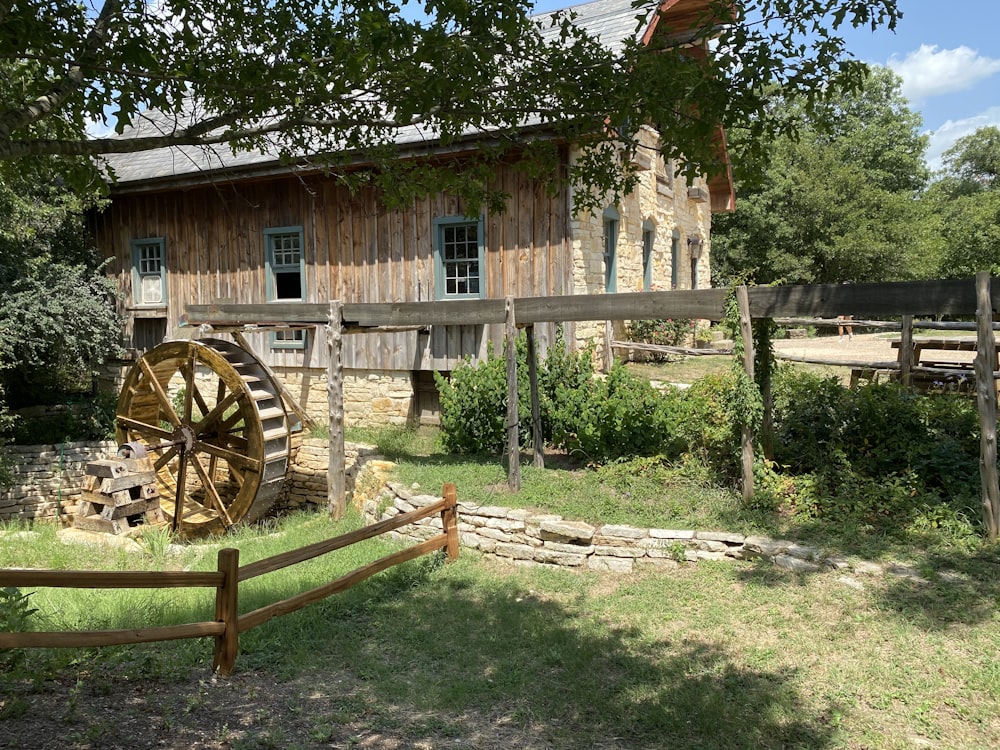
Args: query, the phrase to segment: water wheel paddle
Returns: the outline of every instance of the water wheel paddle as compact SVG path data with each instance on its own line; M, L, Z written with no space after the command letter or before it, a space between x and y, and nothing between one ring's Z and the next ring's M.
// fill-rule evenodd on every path
M127 376L117 405L117 437L119 444L141 441L154 461L160 492L160 505L168 522L182 537L196 537L219 533L235 523L255 521L270 509L281 489L287 469L290 445L289 418L274 381L252 353L231 342L217 339L165 342L143 355Z

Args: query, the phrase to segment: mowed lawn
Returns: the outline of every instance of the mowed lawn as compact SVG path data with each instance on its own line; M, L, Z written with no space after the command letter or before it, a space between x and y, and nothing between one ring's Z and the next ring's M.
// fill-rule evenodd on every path
M465 550L454 565L428 557L384 573L348 592L243 634L236 675L230 680L210 677L211 640L64 654L30 653L31 680L6 678L0 717L6 737L20 738L11 747L39 747L48 726L61 731L67 747L87 747L99 737L105 747L127 747L138 730L156 747L155 739L201 738L202 746L225 748L366 747L389 748L1000 748L1000 566L991 552L922 558L926 580L836 572L797 575L763 563L741 561L680 564L675 570L619 575L507 566ZM258 558L322 532L326 519L297 515L262 533L261 543L244 533L238 541ZM166 610L148 605L149 594L130 592L140 607L117 595L115 607L131 615L142 608L161 618ZM296 592L295 577L283 577L254 596L277 598ZM195 567L211 568L217 543L187 548ZM142 702L142 722L127 721L136 702ZM108 567L122 567L121 555L111 554ZM88 702L116 710L84 710ZM86 592L91 609L97 609L95 592ZM38 604L51 611L54 600L47 597ZM132 699L108 694L119 687Z

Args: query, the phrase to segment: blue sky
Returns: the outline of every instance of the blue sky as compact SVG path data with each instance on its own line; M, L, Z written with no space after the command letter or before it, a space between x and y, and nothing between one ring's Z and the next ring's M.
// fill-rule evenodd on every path
M903 93L910 100L911 108L923 114L924 130L931 136L926 160L933 169L940 167L940 155L959 138L987 125L1000 126L1000 0L896 0L903 15L895 31L862 29L840 30L853 55L866 62L890 67L903 78ZM536 0L536 12L561 8L576 4L570 0Z

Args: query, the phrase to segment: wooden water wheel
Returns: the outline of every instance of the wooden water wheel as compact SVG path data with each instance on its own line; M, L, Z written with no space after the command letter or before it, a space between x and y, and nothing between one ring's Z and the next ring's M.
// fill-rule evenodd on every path
M161 507L172 528L183 537L194 537L219 533L235 523L255 521L269 510L281 489L288 463L290 444L290 419L271 375L252 353L227 340L206 339L163 343L142 356L126 378L117 407L117 436L119 444L142 442L157 470Z

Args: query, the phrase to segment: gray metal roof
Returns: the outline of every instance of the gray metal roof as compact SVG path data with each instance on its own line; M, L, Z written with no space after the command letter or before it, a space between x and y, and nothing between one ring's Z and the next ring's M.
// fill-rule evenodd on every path
M257 174L271 171L287 173L291 168L279 161L276 151L260 152L242 151L234 154L226 143L209 146L176 146L125 154L108 154L104 161L116 179L116 189L126 191L184 180L203 178L208 182L214 172L237 170ZM640 38L647 25L638 23L639 12L633 7L633 0L597 0L562 9L576 13L574 24L599 39L602 44L617 52L628 38ZM149 111L141 116L121 137L145 137L169 134L182 120L156 111ZM402 148L432 146L436 141L434 134L425 128L405 127L397 131L395 142ZM552 12L534 16L545 29L545 36L555 36L559 30L548 28ZM470 130L466 135L475 136L483 134ZM525 126L537 125L539 122L526 122Z

